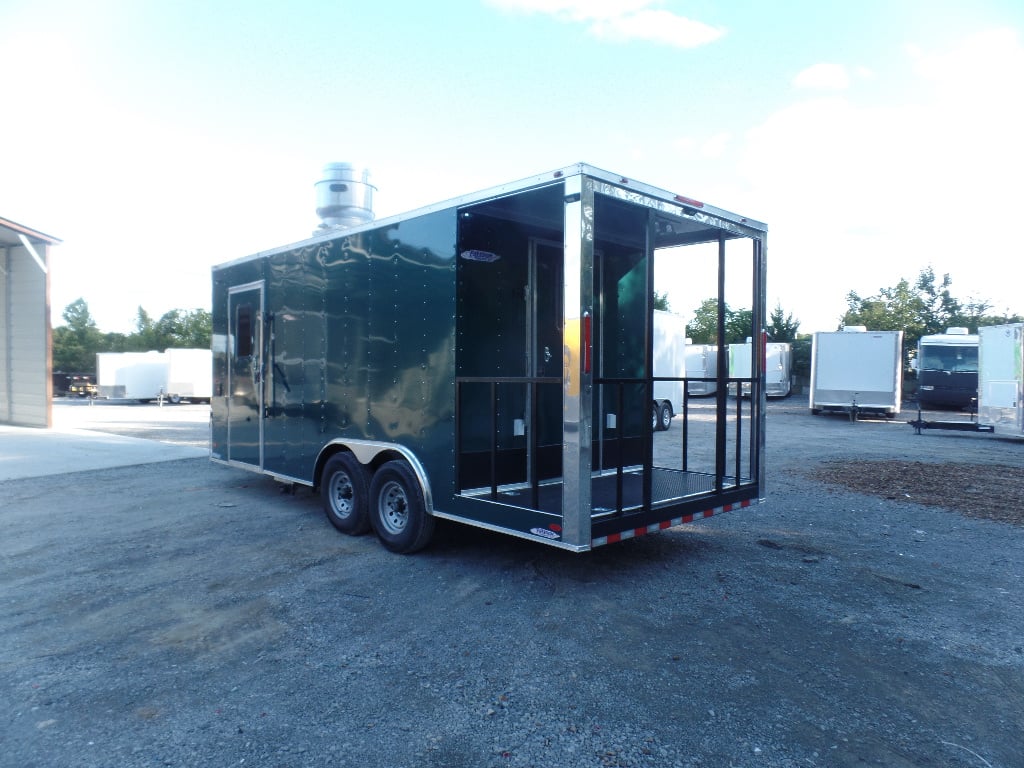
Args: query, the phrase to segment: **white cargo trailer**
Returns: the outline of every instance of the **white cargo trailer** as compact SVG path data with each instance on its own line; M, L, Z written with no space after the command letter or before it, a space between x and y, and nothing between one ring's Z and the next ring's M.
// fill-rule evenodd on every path
M687 387L689 395L710 395L715 393L717 389L717 370L718 348L715 344L688 344L686 348L686 375L688 380Z
M851 326L836 332L818 332L813 335L809 405L811 413L816 415L825 412L844 412L854 419L861 413L880 414L892 419L901 410L903 368L902 363L903 331L868 331L862 326Z
M791 344L787 342L767 342L766 349L765 392L767 397L783 398L790 394L792 382L792 353Z
M209 402L212 395L212 349L170 348L165 351L167 367L165 390L166 398L173 402L183 400Z
M1000 434L1024 437L1024 322L978 328L979 349L978 424L991 427Z
M158 351L143 352L97 353L97 388L100 397L116 399L151 400L158 397L166 380L166 364L163 353Z
M772 398L782 398L788 396L791 390L791 344L782 342L766 342L765 347L765 396ZM743 396L749 397L751 392L753 349L749 338L745 344L730 344L728 349L729 379L740 379ZM730 394L735 395L738 383L734 380L729 387Z
M148 402L160 399L176 403L183 399L210 401L212 394L212 351L208 349L169 349L164 352L154 351L141 352L97 353L97 387L99 396L114 399L127 399Z
M735 396L739 390L745 396L749 396L751 391L750 380L752 376L752 343L749 337L745 343L730 343L727 348L728 374L729 381L728 390L730 395Z
M657 432L669 429L675 414L681 412L684 395L684 378L686 374L686 320L681 316L664 310L653 310L653 400L652 425Z

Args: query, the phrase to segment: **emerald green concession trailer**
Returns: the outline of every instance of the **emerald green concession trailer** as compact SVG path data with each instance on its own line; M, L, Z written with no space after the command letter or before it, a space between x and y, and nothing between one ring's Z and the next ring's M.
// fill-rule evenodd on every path
M329 521L347 535L373 531L392 552L414 552L427 544L439 517L577 552L755 504L764 497L764 370L762 345L752 345L753 397L728 400L725 324L727 277L740 274L739 295L752 303L750 336L760 339L764 325L766 225L582 163L394 217L329 226L303 241L216 266L212 269L213 377L211 459L319 492ZM660 428L652 408L656 383L686 380L686 369L653 372L653 320L657 295L682 290L697 272L712 275L700 298L718 297L718 382L716 399L684 397L673 409L674 430ZM357 179L331 186L341 191L360 184Z

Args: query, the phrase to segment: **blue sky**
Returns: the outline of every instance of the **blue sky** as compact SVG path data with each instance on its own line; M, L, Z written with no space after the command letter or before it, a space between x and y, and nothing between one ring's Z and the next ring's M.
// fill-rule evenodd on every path
M647 0L452 0L448 2L201 2L0 0L0 62L7 110L0 126L0 215L64 240L52 251L51 292L55 325L67 303L83 297L102 331L131 331L140 305L156 318L171 309L209 308L210 266L305 238L316 228L314 184L327 161L350 161L371 169L377 215L387 216L582 161L766 222L769 227L768 299L800 320L802 332L834 329L851 290L868 297L927 266L951 275L956 297L990 301L994 311L1024 314L1024 257L1017 232L1024 210L1024 4L1007 0L862 0L856 3ZM673 309L687 315L693 308L670 292Z

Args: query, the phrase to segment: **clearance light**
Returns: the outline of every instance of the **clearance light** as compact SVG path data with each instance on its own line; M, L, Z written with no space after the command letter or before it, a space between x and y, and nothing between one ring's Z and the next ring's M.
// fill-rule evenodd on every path
M705 206L702 202L685 197L677 194L674 198L675 201L691 206L698 208L702 208Z

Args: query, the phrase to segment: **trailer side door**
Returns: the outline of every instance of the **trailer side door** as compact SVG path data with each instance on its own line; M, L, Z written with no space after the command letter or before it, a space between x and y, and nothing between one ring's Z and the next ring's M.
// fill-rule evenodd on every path
M264 283L260 281L230 288L228 295L228 318L229 326L227 416L227 461L246 464L262 469L263 463L264 367L263 345L264 303Z

